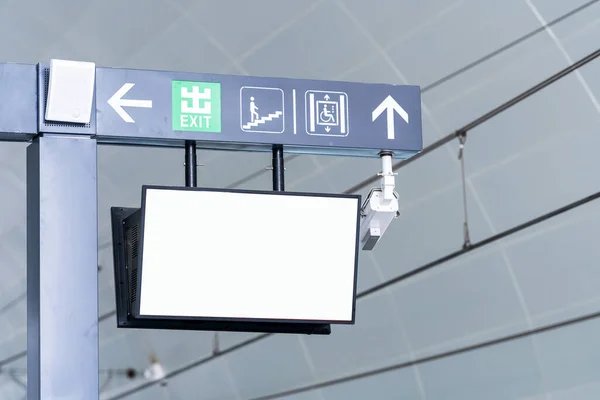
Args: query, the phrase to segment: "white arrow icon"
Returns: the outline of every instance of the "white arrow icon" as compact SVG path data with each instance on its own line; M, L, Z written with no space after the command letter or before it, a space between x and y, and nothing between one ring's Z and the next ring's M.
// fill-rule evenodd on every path
M122 97L130 91L135 85L134 83L125 83L108 101L108 103L122 119L126 122L131 123L135 123L134 119L122 108L125 107L152 108L152 100L140 100L122 99Z
M392 140L395 138L394 119L394 111L398 113L404 120L407 124L409 121L409 117L407 112L389 95L372 113L372 121L374 121L385 111L387 111L387 121L388 139Z

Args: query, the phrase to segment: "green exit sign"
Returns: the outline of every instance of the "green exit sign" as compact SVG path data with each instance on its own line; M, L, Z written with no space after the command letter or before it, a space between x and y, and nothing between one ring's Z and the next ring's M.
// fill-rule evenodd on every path
M221 132L221 83L209 82L172 81L172 130L179 131L216 132Z

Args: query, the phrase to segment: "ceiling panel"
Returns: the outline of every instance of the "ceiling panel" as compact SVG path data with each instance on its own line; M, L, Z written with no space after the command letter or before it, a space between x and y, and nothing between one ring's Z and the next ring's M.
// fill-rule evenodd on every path
M242 62L250 74L265 76L281 76L312 79L331 79L347 67L362 60L365 54L373 49L371 45L362 33L358 31L351 21L336 5L329 1L321 2L309 13L297 21L290 27L256 50Z
M382 168L382 164L380 160L376 158L340 158L330 165L323 168L320 172L324 177L328 185L325 191L334 192L344 192L363 180L374 176L381 172ZM373 187L380 187L381 184L379 180L368 186L367 190Z
M272 164L271 152L219 152L219 158L212 161L199 158L197 162L206 165L198 169L198 186L219 188L236 186L250 178L255 177L257 173L261 172L270 175L270 171L264 170ZM182 181L184 175L182 170Z
M10 222L14 224L11 228L9 222L6 226L10 227L3 232L0 242L0 270L2 274L2 278L0 281L0 286L2 293L6 293L8 297L5 302L10 302L16 295L15 288L25 288L26 266L26 254L24 250L26 245L26 235L24 225L25 221L13 221ZM13 209L12 213L18 214L21 210Z
M600 135L595 134L595 129L591 128L587 131L569 131L568 145L563 141L557 141L549 146L527 156L516 158L472 179L481 199L486 206L491 219L498 230L503 230L548 212L596 192L598 189L594 182L593 171L599 167L595 149L600 143Z
M573 226L584 223L588 219L595 220L598 215L598 204L593 203L555 217L511 235L477 250L476 254L490 254L502 251L513 278L520 290L523 303L529 314L529 321L532 327L537 327L594 312L599 309L598 298L594 296L588 296L586 292L580 298L576 295L573 300L562 303L554 302L555 307L545 307L541 310L529 306L529 302L540 307L539 298L543 296L549 296L547 292L548 288L552 288L556 291L550 294L568 300L570 293L564 289L560 282L568 282L570 278L560 277L550 269L550 274L546 275L545 263L537 263L537 256L529 259L527 264L524 263L524 258L519 256L526 253L525 249L528 245L539 249L538 242L548 243L548 239L553 237L563 230L571 231ZM533 282L527 278L534 275L529 273L527 269L533 269L539 273L536 287L532 288ZM570 248L563 246L562 242L553 245L561 248L567 255ZM588 267L581 270L573 270L575 274L588 271ZM583 262L591 265L595 265L594 259ZM548 284L539 284L548 277ZM516 258L512 250L516 250ZM545 246L543 252L547 251ZM587 248L586 254L590 252ZM534 298L531 302L530 297Z
M331 379L372 369L382 365L386 365L396 362L408 361L410 352L410 345L403 336L403 327L400 323L393 300L386 291L357 301L356 310L356 324L352 326L337 325L332 327L332 332L330 336L309 336L302 338L305 343L314 367L315 373L321 380Z
M119 369L133 368L137 370L144 370L150 363L151 349L143 342L145 331L123 331L109 338L102 337L105 330L100 327L100 355L99 364L101 369L106 369L110 368Z
M284 390L303 385L313 383L316 377L311 369L311 360L303 348L297 335L279 334L268 338L246 347L227 356L228 364L239 394L242 398L246 399ZM208 364L203 368L209 368Z
M326 399L324 398L321 390L314 390L312 391L304 392L297 394L281 397L280 400L322 400Z
M240 399L240 392L232 375L228 361L224 359L218 359L212 364L210 368L202 368L181 374L169 380L168 386L168 390L164 398L176 400L183 400L191 398L201 400L219 400Z
M60 39L56 33L56 31L52 31L50 22L38 19L35 14L31 12L31 5L15 0L9 0L0 3L0 37L4 38L0 43L0 54L2 54L2 62L36 63L41 61L39 58L40 50L52 45L56 41Z
M321 165L321 161L313 160L303 157L298 157L289 163L286 173L289 172L289 178L286 178L286 190L290 191L313 192L321 192L326 193L337 191L332 189L332 184L328 177L327 171L337 168L344 163L345 158L337 158L324 166ZM348 187L343 188L348 190Z
M297 190L296 188L303 186L305 181L309 180L316 175L323 175L324 167L319 160L323 158L311 155L291 155L285 156L285 148L284 150L284 176L286 187L290 190ZM271 184L266 186L269 190L272 186L272 169L264 170L264 177L268 179ZM270 153L269 156L265 156L265 162L271 162ZM332 157L324 157L328 159ZM265 167L269 164L265 163ZM301 190L306 191L306 189Z
M244 179L239 180L236 188L240 189L255 190L272 190L272 175L270 170L266 170L264 171L257 171L251 176L249 175ZM289 190L289 180L286 179L286 186ZM287 175L291 169L287 169L286 173ZM286 168L290 164L286 162Z
M358 275L357 292L360 293L382 282L383 278L382 270L373 252L360 251L359 256Z
M538 23L523 0L510 0L501 2L465 1L438 20L434 29L426 29L387 51L394 62L412 84L427 85L477 59L536 28Z
M22 330L16 335L11 336L9 335L3 336L0 341L0 358L3 362L9 358L13 359L13 357L22 353L26 348L27 336L24 330ZM25 357L19 357L7 364L7 367L16 368L26 368L26 361Z
M145 335L136 335L142 339L148 351L155 353L161 363L170 371L186 364L208 357L212 354L214 332L181 331L175 330L154 330L145 332Z
M193 13L185 12L171 23L165 26L152 41L140 41L127 55L119 58L119 67L134 68L201 73L223 73L232 61L218 49L198 23L197 18L202 13L198 10ZM161 49L161 57L156 57L156 48ZM114 62L108 62L106 66L113 66Z
M60 0L60 7L55 3L42 0L30 0L22 1L8 0L13 2L13 7L20 6L24 8L33 19L43 27L47 29L47 33L52 33L51 37L56 35L60 41L64 40L63 34L76 23L78 19L84 16L95 4L101 2L97 0L82 2L78 0Z
M0 349L2 345L2 344L7 342L10 338L14 337L15 333L15 330L3 313L1 314L0 315L0 332L2 332L2 337L0 340ZM0 354L0 357L4 356ZM9 356L9 354L6 355Z
M518 399L538 394L544 389L542 377L536 359L534 348L530 339L527 338L520 340L471 352L425 364L420 367L425 393L428 400L477 400L481 399L492 400Z
M10 341L12 338L16 337L25 332L26 314L26 288L24 279L12 287L8 287L4 290L2 290L3 298L5 301L0 308L0 336L0 342ZM0 358L4 355L0 355Z
M574 74L561 80L473 130L467 141L467 159L469 171L476 172L494 167L524 153L530 158L532 153L553 140L557 141L576 133L593 129L598 117L595 106ZM556 72L568 64L564 57L556 48L550 37L542 33L498 57L429 92L424 98L426 102L437 97L452 99L450 91L455 90L459 95L449 102L432 105L432 112L445 124L450 124L457 128ZM588 42L579 32L570 32L571 36L566 39L564 44ZM594 63L582 69L582 73L593 68ZM597 92L597 88L591 83L592 92ZM524 55L513 54L518 49ZM464 104L473 104L465 110ZM473 86L468 82L477 82Z
M556 19L576 8L591 4L593 5L586 8L585 14L589 14L592 13L591 9L596 8L597 10L597 1L583 0L571 0L568 2L558 2L551 0L527 0L527 2L535 6L539 13L543 15L547 21L550 21Z
M430 161L418 160L413 162L398 170L396 189L399 195L402 208L407 208L415 206L429 197L435 196L461 184L460 165L458 157L458 152L453 150L452 146L446 145L436 151L431 153L427 156Z
M582 141L595 139L589 137L600 117L594 106L575 77L567 77L541 92L475 129L468 138L467 155L468 169L471 174L485 170L495 169L496 164L511 164L506 162L524 153L522 158L535 162L547 149L548 143L561 144L563 149L558 157L562 162L578 156L577 152Z
M430 30L432 24L436 23L441 18L453 10L471 4L473 0L456 0L452 1L436 0L426 0L418 2L392 2L385 0L378 0L366 2L361 0L339 0L353 15L357 17L374 38L381 46L386 47L406 40L422 31Z
M103 53L98 53L92 48L81 45L68 38L62 37L40 50L35 62L47 62L51 59L77 60L95 62L98 66L105 65L108 56Z
M129 400L146 400L151 399L162 400L166 399L173 400L181 400L176 397L174 397L170 387L163 387L158 385L154 385L147 388L143 391L135 392L125 397ZM120 393L122 389L120 390L110 386L106 391L104 391L100 397L101 400L113 398L111 397Z
M8 400L22 400L26 394L26 390L19 383L15 382L16 378L20 380L22 376L22 372L18 374L17 373L15 378L8 376L0 376L0 393L2 393L2 398Z
M476 252L462 258L398 285L394 286L391 290L396 300L400 317L406 327L413 350L420 356L449 350L518 331L526 327L525 315L509 272L503 259L497 252L479 256Z
M593 203L535 227L541 232L535 238L519 242L508 247L507 252L529 311L533 315L548 315L540 321L545 324L571 318L579 314L578 305L590 304L596 310L600 305L600 296L597 289L600 284L600 270L597 265L597 261L600 257L600 250L595 245L596 239L600 234L600 204ZM574 218L574 222L557 229L551 229L557 225L568 221Z
M391 64L389 58L385 53L377 51L376 48L372 48L372 54L368 54L359 61L344 67L341 71L343 71L333 78L337 80L356 82L373 83L401 84L402 83L393 64Z
M119 8L115 10L115 4L109 1L97 1L82 15L75 20L71 28L65 33L65 37L80 47L87 47L93 49L92 55L103 54L103 62L108 63L108 66L117 66L121 64L123 59L127 59L142 46L152 43L169 27L173 24L184 23L186 19L180 19L181 14L165 0L129 0L119 3ZM135 23L136 17L139 18L143 16L143 23ZM107 29L107 21L110 21L110 29ZM173 44L178 44L176 40Z
M4 149L0 163L0 186L2 189L2 206L0 209L0 233L14 229L15 225L23 226L25 221L26 177L25 150L23 146L14 146L3 143L0 146Z
M552 400L594 400L600 397L600 381L594 382L583 385L572 387L568 389L554 392L551 393Z
M323 392L325 400L366 399L389 400L424 400L425 398L416 380L412 369L407 368L357 380L325 388Z
M480 63L456 77L437 86L425 89L422 100L431 107L431 111L442 126L446 127L447 134L478 118L484 114L533 86L566 66L564 58L559 54L550 38L546 37L542 32L530 39L492 58ZM477 129L489 132L497 118L489 121ZM515 135L503 123L503 132L505 136ZM444 78L446 74L442 73L433 79ZM468 62L476 61L478 58L471 58ZM509 139L505 144L512 144ZM499 153L502 154L502 149L498 148ZM424 82L430 85L433 81ZM492 134L482 133L490 137ZM511 126L515 125L513 118Z
M225 350L246 341L251 340L261 334L254 333L238 332L218 332L218 336L219 348L221 350Z
M188 10L188 15L205 28L236 58L249 55L257 44L275 36L293 21L299 19L312 10L319 1L314 0L298 2L284 2L276 0L256 0L258 1L236 3L235 11L231 9L231 4L226 2L212 1L206 1L193 8ZM227 16L227 18L215 18L215 16Z
M457 185L424 197L417 202L400 209L401 215L388 228L385 235L380 241L374 251L374 255L381 266L384 276L388 279L397 276L461 249L464 243L463 228L464 220L462 187ZM472 195L468 195L468 208L469 225L471 241L476 241L487 237L492 233L481 208L477 206Z
M574 60L581 58L594 51L598 50L598 43L594 40L598 35L600 31L600 2L596 1L582 12L575 15L552 27L552 31L560 45L562 45L570 57ZM557 3L546 0L542 1L538 0L531 2L536 8L540 15L546 20L550 20L555 13L557 8L562 8L568 5L573 7L579 3L584 3L580 0L567 3Z
M184 149L168 149L152 147L135 148L121 147L110 147L100 146L98 152L98 184L99 200L98 204L99 220L99 229L104 234L110 234L110 207L116 206L131 207L141 207L141 185L182 185L184 181ZM110 241L110 236L99 237L101 244Z
M536 337L535 341L539 350L539 360L546 386L549 391L557 391L598 382L598 376L596 372L600 369L600 321L595 320L549 332Z

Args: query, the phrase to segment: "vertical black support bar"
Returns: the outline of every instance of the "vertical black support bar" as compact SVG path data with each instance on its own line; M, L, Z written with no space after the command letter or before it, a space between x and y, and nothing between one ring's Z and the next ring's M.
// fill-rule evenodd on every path
M196 141L186 140L185 143L185 187L197 187L197 166L196 145Z
M285 191L284 169L284 165L283 146L279 145L274 145L272 152L272 161L273 191Z

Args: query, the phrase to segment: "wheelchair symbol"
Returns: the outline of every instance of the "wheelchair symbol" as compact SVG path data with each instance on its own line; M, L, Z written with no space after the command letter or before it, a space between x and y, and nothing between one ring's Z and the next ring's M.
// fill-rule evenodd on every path
M335 121L335 117L327 107L327 105L325 104L321 113L320 116L321 121L325 123L336 123Z
M339 125L338 117L338 113L339 103L335 101L317 101L317 108L319 112L318 116L317 125L335 126Z
M348 95L342 92L328 91L309 90L305 92L306 131L309 135L326 136L333 136L344 137L348 135L349 131L348 106Z

